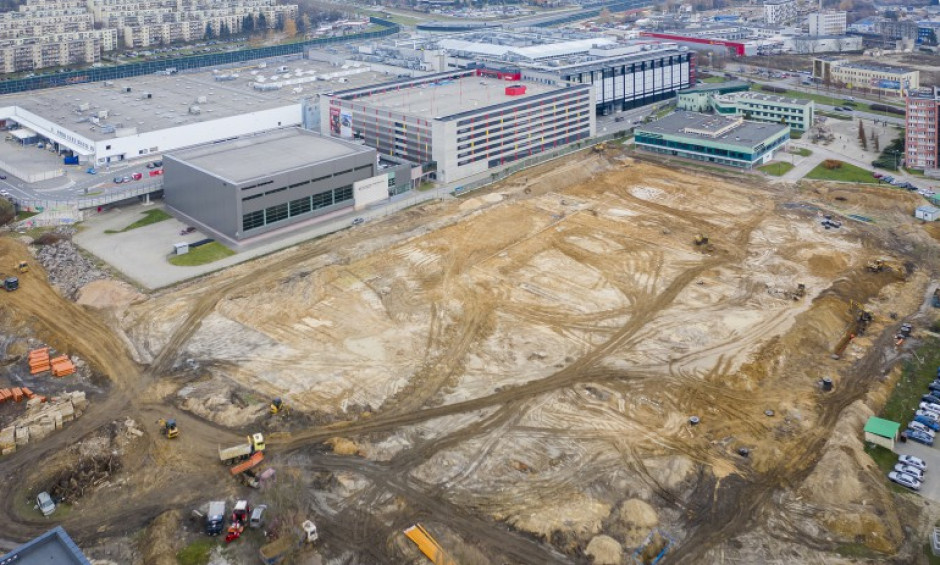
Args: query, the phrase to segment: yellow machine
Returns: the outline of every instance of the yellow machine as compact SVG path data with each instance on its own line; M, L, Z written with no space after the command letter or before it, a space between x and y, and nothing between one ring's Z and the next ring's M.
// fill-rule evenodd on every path
M285 415L289 415L289 408L285 402L280 398L275 398L272 402L270 406L270 412L272 415L276 415L280 413L284 413Z
M179 430L176 423L175 419L160 419L159 424L161 429L161 433L169 439L173 439L177 438L179 434Z
M694 244L697 246L706 245L709 243L709 239L706 235L702 234L697 234L694 240Z
M25 273L29 271L29 266L27 262L25 261L20 261L17 266L17 270L21 273Z

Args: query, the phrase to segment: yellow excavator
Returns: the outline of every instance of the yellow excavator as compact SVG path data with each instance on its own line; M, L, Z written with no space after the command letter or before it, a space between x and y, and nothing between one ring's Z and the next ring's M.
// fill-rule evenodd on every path
M25 273L29 272L29 266L27 262L25 261L20 261L17 266L17 271L20 273Z
M280 398L276 398L271 402L270 409L270 414L275 415L282 413L289 416L289 408L287 404Z
M179 434L179 430L175 419L160 419L159 422L161 434L169 439L173 439L177 438Z

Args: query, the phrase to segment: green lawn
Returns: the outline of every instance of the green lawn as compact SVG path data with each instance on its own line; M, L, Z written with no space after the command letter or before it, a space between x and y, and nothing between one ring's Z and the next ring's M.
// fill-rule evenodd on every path
M823 163L821 163L808 173L805 178L819 180L828 180L872 184L877 184L878 180L873 177L871 172L856 166L843 162L840 168L834 169L826 169Z
M794 168L794 165L790 163L780 161L782 162L775 162L758 167L758 169L772 176L782 176Z
M796 154L802 157L807 157L812 155L812 151L810 149L804 148L798 148L793 152Z
M726 81L728 80L723 77L715 76L712 76L702 79L703 84L704 83L712 83L714 84L728 82Z
M151 209L142 213L144 217L134 222L121 230L105 230L105 233L112 234L125 232L152 224L167 220L173 217L161 209Z
M177 556L177 560L180 565L206 565L209 561L210 554L212 550L218 543L213 539L200 538L190 544L178 552Z
M216 241L195 248L191 248L187 254L181 255L172 255L169 259L170 263L177 266L195 266L202 265L217 261L235 254L235 252Z
M940 340L933 338L926 338L913 357L906 362L902 370L902 375L879 417L905 424L912 415L922 395L926 393L927 385L934 380L940 361Z

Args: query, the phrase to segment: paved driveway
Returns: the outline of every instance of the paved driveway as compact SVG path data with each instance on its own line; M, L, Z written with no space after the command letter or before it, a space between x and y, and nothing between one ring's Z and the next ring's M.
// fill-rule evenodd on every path
M936 447L930 447L914 442L909 441L905 443L896 443L895 448L895 452L899 454L912 455L921 458L927 464L927 468L922 486L920 492L923 497L933 501L940 502L940 448Z

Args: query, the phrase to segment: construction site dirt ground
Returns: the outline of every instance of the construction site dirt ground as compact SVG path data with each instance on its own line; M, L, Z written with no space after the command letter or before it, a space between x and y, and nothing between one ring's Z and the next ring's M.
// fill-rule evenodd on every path
M667 563L828 563L923 559L923 528L937 513L913 496L895 493L863 448L861 427L884 402L904 359L933 318L924 304L936 272L937 241L910 217L919 197L873 186L767 184L756 176L655 163L610 149L605 153L585 152L532 169L469 197L415 207L358 229L334 234L138 299L86 308L64 301L45 284L39 268L0 304L0 311L58 349L80 356L109 381L75 425L0 461L4 519L11 537L32 535L48 525L18 501L46 486L35 462L48 459L56 469L74 456L66 448L132 417L147 433L127 445L120 468L108 482L89 491L61 521L96 558L153 562L201 536L186 516L209 500L242 498L272 505L282 520L312 518L321 530L317 553L328 563L421 563L425 559L401 531L420 521L458 563L650 563L664 550ZM257 430L269 434L265 463L279 471L276 485L255 492L235 483L217 459L216 448ZM873 314L873 323L834 360L832 353L853 328L852 302ZM259 542L256 535L217 550L217 562L246 563ZM179 440L161 438L154 422L169 415L181 423ZM893 332L905 320L915 323L915 338L896 348ZM12 265L23 244L0 239L0 260ZM282 397L292 409L288 417L267 414L270 398ZM872 259L887 259L897 268L876 274L865 269ZM824 229L824 213L842 220L842 228ZM168 514L141 536L135 534L167 510ZM832 393L819 390L824 376L835 382ZM295 561L313 563L310 550Z

